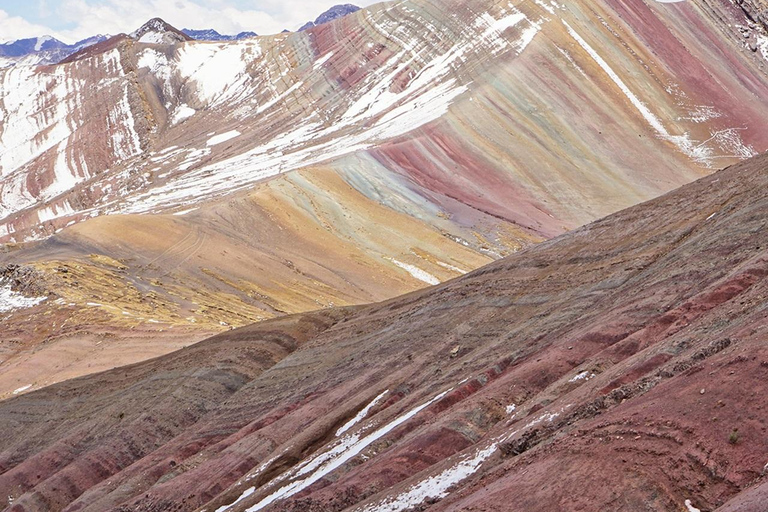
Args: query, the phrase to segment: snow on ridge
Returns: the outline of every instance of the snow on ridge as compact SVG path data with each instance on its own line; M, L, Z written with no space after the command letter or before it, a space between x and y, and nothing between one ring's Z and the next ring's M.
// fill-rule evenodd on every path
M177 70L182 77L196 83L199 97L210 104L218 104L245 91L247 82L251 79L246 70L248 62L261 55L261 48L256 40L245 40L243 41L223 43L187 42L178 52L174 61ZM248 52L253 55L247 57Z
M472 53L485 50L494 55L506 49L521 53L539 31L539 25L511 7L501 18L478 17L475 26L464 31L459 42L438 55L432 55L431 48L414 46L418 36L404 30L394 32L385 19L370 19L373 29L395 42L402 49L362 83L356 97L335 122L330 122L315 111L304 117L303 121L253 148L223 161L215 162L178 177L152 191L130 197L118 211L126 213L143 213L190 202L200 197L213 197L239 190L257 181L371 147L419 128L444 116L454 101L469 88L448 75ZM286 102L309 83L309 77L298 78L280 92L277 87L291 71L261 63L255 67L266 79L251 83L244 66L263 54L259 46L244 41L239 43L186 43L177 53L175 64L181 76L196 83L200 98L215 106L227 98L246 99L255 85L273 93L265 102L263 93L244 107L242 116L252 118L264 114L278 104ZM419 70L402 91L395 93L390 91L397 77L416 62L420 62ZM322 66L332 55L328 53L316 61L310 73L323 73ZM231 58L236 60L224 74L230 77L223 81L217 62L224 63ZM502 36L507 28L528 23L515 37ZM432 284L438 282L435 277L417 271L418 278Z
M145 213L189 203L203 197L213 198L241 189L265 178L369 148L418 128L443 116L457 98L469 89L450 75L469 54L487 50L493 55L509 47L520 53L539 29L535 23L513 37L505 37L507 28L527 23L525 16L513 9L498 18L484 18L463 32L457 44L436 55L425 44L415 49L421 35L403 27L395 41L403 50L383 67L373 72L357 91L357 98L337 122L330 122L316 111L254 148L228 159L193 168L207 153L200 151L191 154L171 171L162 171L170 180L154 188L128 194L125 201L100 206L102 213ZM257 40L226 43L192 42L181 44L171 58L149 47L139 53L139 67L148 69L161 83L166 95L170 94L174 75L181 78L184 88L189 83L201 102L210 108L225 104L243 104L236 116L253 118L265 113L280 102L298 101L302 90L316 79L294 76L296 69L278 59L259 61L263 52ZM126 91L108 115L116 157L126 161L142 151L134 128ZM81 162L69 151L60 151L57 172L62 172L63 181L57 180L57 193L66 192L72 181L88 179ZM415 75L403 91L391 94L390 89L398 74L415 62L421 62ZM185 103L175 106L167 104L171 124L176 124L193 115L195 111ZM334 54L330 52L315 60L309 75L325 74L323 66ZM11 213L32 205L39 198L26 198L19 192ZM394 35L387 19L375 20L376 30L385 35ZM114 67L121 75L118 54L105 56L107 68L113 60ZM54 143L66 144L69 133L63 133ZM418 274L430 283L436 282L436 278ZM10 188L6 187L1 194L8 195ZM71 172L72 178L65 177L64 172ZM218 140L212 137L208 147Z
M118 50L111 50L100 56L99 60L88 64L76 63L43 70L31 67L16 67L0 72L0 172L3 181L1 190L0 219L35 205L49 201L91 177L82 149L70 145L86 122L82 111L88 89L87 82L77 71L80 66L99 66L109 77L103 81L110 85L124 77ZM113 130L111 148L117 159L128 159L142 150L128 100L128 85L124 83L123 96L105 113L109 125ZM27 183L30 164L45 153L52 154L54 180L42 190L33 194ZM49 218L57 212L43 211L39 216Z
M52 36L45 35L37 38L36 43L34 49L35 53L41 51L43 45L47 42L53 40Z

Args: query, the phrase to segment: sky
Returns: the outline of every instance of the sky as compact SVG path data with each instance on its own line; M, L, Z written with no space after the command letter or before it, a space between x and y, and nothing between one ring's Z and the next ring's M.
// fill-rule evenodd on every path
M44 35L51 35L67 43L72 43L97 34L107 34L128 33L134 31L150 18L160 17L177 28L205 29L212 28L223 34L234 34L244 31L253 31L263 35L278 33L284 29L295 30L307 21L312 20L332 6L341 3L351 3L363 7L371 5L381 0L33 0L0 0L0 42Z

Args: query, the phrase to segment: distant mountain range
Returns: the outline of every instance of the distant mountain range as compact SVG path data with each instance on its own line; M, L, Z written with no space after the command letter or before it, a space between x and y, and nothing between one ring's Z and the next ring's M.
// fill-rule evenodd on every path
M188 36L195 40L210 41L227 41L240 40L258 36L257 33L250 31L241 32L235 35L223 35L213 29L204 29L198 30L185 28L181 31Z
M0 45L0 68L18 65L48 65L60 62L71 55L87 47L107 40L111 36L99 34L70 45L50 36L43 36L18 40L6 43ZM213 29L185 29L178 31L171 29L151 32L156 33L175 31L179 34L183 33L191 39L206 41L232 41L256 37L257 33L250 31L241 32L235 35L224 35ZM298 30L302 31L326 23L355 12L361 8L351 4L341 4L333 7L320 15L313 21L309 21ZM136 37L138 31L130 35L140 41L142 36ZM147 39L141 42L152 42Z
M360 10L360 7L350 4L344 4L342 5L338 5L333 7L319 16L314 22L310 21L303 25L298 31L303 31L329 22Z
M36 65L57 63L68 56L82 49L106 40L110 36L102 35L96 35L70 45L50 36L44 36L17 40L12 42L0 44L0 67L6 67L17 64Z

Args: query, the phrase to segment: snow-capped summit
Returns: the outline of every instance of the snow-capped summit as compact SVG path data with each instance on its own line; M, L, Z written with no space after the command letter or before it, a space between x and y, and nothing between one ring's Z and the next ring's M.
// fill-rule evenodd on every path
M68 45L50 36L46 35L39 37L22 39L5 43L0 45L0 56L7 57L23 57L29 54L38 52L63 48Z
M142 43L163 44L172 44L180 42L192 40L189 36L169 24L160 18L152 18L138 29L130 34L130 37L137 40Z

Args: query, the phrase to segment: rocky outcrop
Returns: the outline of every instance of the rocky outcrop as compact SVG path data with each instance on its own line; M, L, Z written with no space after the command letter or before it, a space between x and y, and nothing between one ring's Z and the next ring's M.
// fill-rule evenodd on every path
M768 29L768 2L765 0L737 0L737 3L744 11L748 15L750 19L761 24L764 29Z

